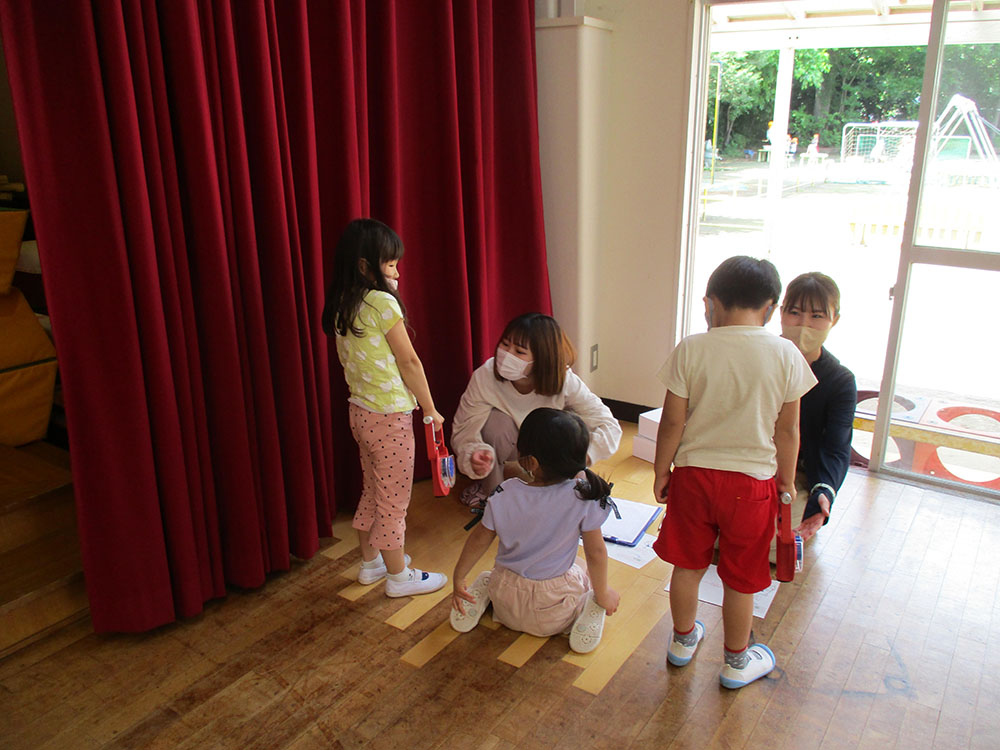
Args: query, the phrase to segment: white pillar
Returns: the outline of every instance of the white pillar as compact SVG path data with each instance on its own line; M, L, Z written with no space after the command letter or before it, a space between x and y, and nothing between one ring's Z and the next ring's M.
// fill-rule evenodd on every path
M784 48L779 51L779 56L773 117L773 123L768 134L771 140L765 225L765 245L768 255L772 254L775 225L780 214L782 190L788 147L788 131L794 60L794 48Z
M536 46L538 78L539 149L545 222L546 245L553 314L579 351L575 372L592 388L596 374L590 371L590 348L598 343L597 301L601 292L598 276L600 257L599 239L605 132L605 113L607 102L607 63L611 41L611 25L598 19L581 17L561 18L536 20Z

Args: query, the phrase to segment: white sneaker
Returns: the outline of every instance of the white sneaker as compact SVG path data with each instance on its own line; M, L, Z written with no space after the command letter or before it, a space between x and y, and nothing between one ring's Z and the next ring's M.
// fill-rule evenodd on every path
M772 651L765 644L755 644L747 648L748 660L743 669L734 669L726 663L720 673L720 681L723 687L731 689L738 689L768 674L775 668L776 660Z
M367 568L362 565L359 569L357 581L363 585L369 585L377 582L387 575L387 569L383 560L379 566ZM404 565L409 566L411 559L407 553L404 557Z
M469 632L476 627L490 602L488 588L491 572L487 571L480 573L468 589L469 593L476 599L474 603L463 601L464 613L452 608L450 612L450 623L454 630L461 633Z
M581 613L574 622L570 633L569 642L570 648L577 653L588 653L594 650L600 642L602 635L606 612L595 600L593 591L590 591L585 605Z
M409 568L409 580L395 581L387 577L386 582L386 595L390 597L400 597L416 595L433 592L443 587L447 582L448 578L444 574L427 572L414 568Z
M668 647L667 656L667 660L670 664L680 667L687 665L691 660L705 634L705 628L702 622L696 620L694 630L696 636L696 640L694 644L690 646L686 646L677 640L672 636Z

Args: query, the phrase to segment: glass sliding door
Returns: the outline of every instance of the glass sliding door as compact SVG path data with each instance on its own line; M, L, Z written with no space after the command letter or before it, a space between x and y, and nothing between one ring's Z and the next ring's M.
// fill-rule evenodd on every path
M1000 8L943 0L918 7L901 0L862 4L823 0L776 2L701 0L694 62L699 122L689 141L695 164L688 182L690 229L681 307L682 335L702 330L701 299L709 272L724 258L740 253L770 258L786 283L802 271L821 271L834 277L842 291L842 318L829 337L829 349L857 375L859 394L854 445L856 462L881 472L1000 498L1000 339L993 320L1000 280Z
M911 145L916 153L896 286L890 337L880 401L913 405L905 415L878 414L872 462L885 471L1000 497L1000 337L995 330L997 299L1000 294L1000 160L1000 29L996 18L969 24L970 5L937 0L934 4L918 131Z
M842 317L830 336L828 349L856 374L860 390L875 395L881 387L892 308L889 291L896 279L914 149L913 145L929 27L929 13L906 15L906 23L883 23L869 7L828 0L803 0L799 2L711 2L708 7L707 54L703 69L701 112L704 130L696 135L700 166L691 181L698 184L685 298L681 318L689 323L683 333L697 332L702 325L701 300L709 274L724 259L737 253L770 259L786 283L801 273L818 270L837 280L842 292ZM872 417L858 433L858 456L867 460L872 442ZM885 95L877 92L887 71L898 71ZM780 333L777 315L768 328Z

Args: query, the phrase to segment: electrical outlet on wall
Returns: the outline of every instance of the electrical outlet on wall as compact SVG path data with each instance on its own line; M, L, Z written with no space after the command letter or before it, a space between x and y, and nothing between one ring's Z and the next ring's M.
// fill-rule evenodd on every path
M598 369L598 345L594 344L590 350L590 373Z

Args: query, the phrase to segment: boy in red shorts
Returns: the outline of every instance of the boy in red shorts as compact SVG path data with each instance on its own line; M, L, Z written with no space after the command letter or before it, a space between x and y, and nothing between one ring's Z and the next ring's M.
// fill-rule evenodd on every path
M667 389L656 445L654 496L668 507L654 551L674 567L669 591L674 630L666 659L675 666L684 666L691 660L706 629L696 618L699 584L713 556L717 539L719 548L719 575L724 585L723 616L726 660L719 677L724 688L739 688L769 673L775 666L774 654L763 644L749 645L753 613L753 594L770 585L769 544L774 534L778 492L795 494L794 477L798 448L799 398L817 383L807 363L794 344L763 329L780 298L781 282L773 263L740 255L724 261L711 275L704 300L709 331L682 339L659 373Z

